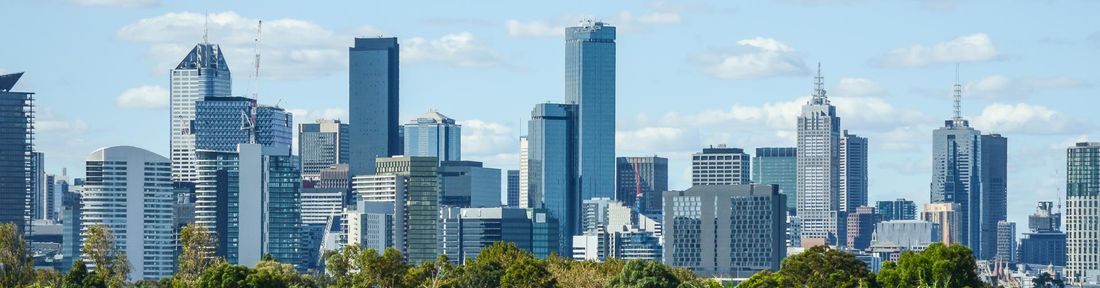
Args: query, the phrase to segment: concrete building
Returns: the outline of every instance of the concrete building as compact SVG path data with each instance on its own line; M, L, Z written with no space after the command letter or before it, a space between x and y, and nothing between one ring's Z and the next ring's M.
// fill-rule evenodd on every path
M773 184L778 185L781 193L787 196L787 208L792 214L796 212L797 188L797 148L793 147L766 147L762 148L757 148L751 165L752 171L752 182L758 184Z
M659 237L662 231L661 223L657 220L643 214L640 214L630 207L616 201L606 198L595 198L583 201L581 209L582 211L582 226L583 231L628 231L635 230L653 232Z
M1100 283L1100 226L1096 225L1100 220L1100 143L1094 142L1081 142L1067 149L1065 230L1067 246L1067 253L1065 273L1070 282L1081 283Z
M940 227L941 235L938 241L947 245L959 243L963 228L961 218L960 205L956 203L935 203L925 204L924 209L921 215L921 220L927 221L938 224Z
M840 119L837 115L835 106L831 105L827 97L819 65L815 83L815 90L810 101L803 106L797 121L797 212L802 224L801 231L803 247L827 244L838 244L840 235L844 235L840 202Z
M917 211L915 203L913 201L901 198L895 200L877 201L876 206L876 213L878 214L881 221L904 220L916 220L917 216Z
M29 221L31 217L29 206L32 196L32 171L34 107L34 93L12 91L13 87L24 73L0 75L0 167L11 167L0 171L0 223L14 223L20 231L26 233L30 225Z
M1019 253L1019 263L1044 265L1066 266L1067 244L1066 234L1061 229L1061 214L1053 211L1053 202L1039 202L1036 213L1029 217L1029 232L1024 232L1018 248Z
M408 156L436 157L441 161L461 161L461 126L456 124L455 120L435 111L420 115L403 125L404 154Z
M576 144L576 162L574 166L579 179L584 179L577 184L580 199L589 199L597 197L615 198L615 182L616 80L616 28L603 22L583 21L580 25L565 28L565 103L576 105L573 116L576 122L575 138Z
M349 160L349 147L350 143L349 130L349 125L338 120L326 119L319 119L314 123L301 123L298 127L298 153L301 165L303 179L319 179L321 170L339 164L347 164Z
M419 263L436 260L437 254L437 229L438 225L440 193L438 167L439 161L434 157L396 156L377 159L375 175L396 175L405 177L407 194L404 203L396 203L395 206L404 206L404 241L402 249L403 254L410 263Z
M762 270L778 271L781 260L786 255L785 240L785 225L786 221L785 196L779 193L776 185L701 185L682 191L669 191L664 194L663 247L662 261L670 266L688 268L701 275L746 278Z
M664 191L668 191L668 159L654 156L648 157L617 157L616 162L616 200L629 207L633 207L641 213L648 215L660 215L662 194Z
M172 205L174 201L170 159L140 148L125 146L115 146L96 150L87 157L86 176L80 217L82 242L86 240L88 228L102 224L115 237L115 245L127 255L132 270L128 278L132 281L143 279L160 279L174 274L175 252Z
M692 155L692 186L707 185L738 185L750 183L750 159L743 149L737 148L727 148L724 144L717 147L704 148L701 153L696 153Z
M506 194L505 205L508 207L520 207L519 201L520 193L520 170L506 170Z
M353 47L349 47L349 115L350 133L349 154L350 174L355 176L362 175L372 175L375 171L376 158L402 154L402 143L399 130L399 47L397 38L370 38L355 38Z
M442 161L438 169L441 180L441 190L442 194L440 205L447 206L469 208L501 207L501 169L483 167L482 162L470 161Z
M356 176L353 181L353 193L356 197L356 205L345 210L343 220L347 222L343 226L347 236L346 244L356 244L382 251L387 247L396 247L400 249L404 249L406 241L407 206L409 189L409 176L397 174Z
M635 260L660 260L662 248L660 241L660 235L650 231L644 231L636 229L627 229L620 231L589 230L580 235L573 236L573 242L572 259L580 261L591 261L602 262L608 259Z
M995 260L1003 261L1005 263L1017 263L1017 251L1016 230L1016 226L1014 222L1000 221L997 226L997 230L996 253L994 257Z
M839 170L840 176L839 188L840 206L839 210L849 214L856 212L857 207L867 206L868 196L868 142L867 138L848 133L848 130L843 130L839 139Z
M528 139L525 135L520 138L519 156L520 160L519 167L519 188L518 207L525 208L532 208L533 203L529 191L530 179L529 152L528 148L529 146Z
M544 103L536 105L532 112L527 138L528 156L528 203L525 207L546 208L559 223L559 254L566 255L571 248L571 236L580 233L580 209L582 196L577 183L579 179L577 168L576 121L576 113L577 105Z
M848 249L860 251L869 247L872 241L873 233L878 222L877 215L873 207L862 206L855 209L855 211L847 216L847 233L846 241Z
M939 224L922 220L891 220L877 223L875 231L874 243L887 243L899 247L903 250L921 250L931 244L937 242L941 242L942 237L941 227Z
M195 182L197 178L195 158L196 142L194 129L196 114L196 103L208 97L227 97L231 95L231 75L220 45L208 43L204 40L193 48L170 73L170 101L171 153L173 181L184 182Z
M332 188L321 188L312 187L308 188L301 188L301 221L303 225L322 225L327 223L332 217L340 215L343 211L346 202L350 202L346 198L348 194L346 189Z

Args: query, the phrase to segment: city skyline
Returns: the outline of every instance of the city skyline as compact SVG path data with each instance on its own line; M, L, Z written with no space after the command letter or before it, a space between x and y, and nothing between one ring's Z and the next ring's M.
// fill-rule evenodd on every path
M236 75L233 95L246 95L253 85L249 80L254 20L265 19L263 74L259 92L261 104L278 104L294 114L298 124L324 117L347 121L346 56L339 54L352 45L352 36L396 35L402 46L403 89L401 122L432 107L448 112L463 123L465 159L484 162L491 167L513 170L518 163L518 138L531 105L561 98L561 26L576 25L574 13L590 13L619 28L618 89L619 156L656 155L670 159L670 189L686 189L690 183L690 154L700 148L723 143L749 151L763 146L793 146L794 117L810 90L809 62L824 61L827 87L847 128L871 139L869 201L902 197L926 204L931 170L930 131L949 115L953 63L962 62L964 113L980 129L1014 139L1009 151L1009 221L1023 223L1035 202L1064 198L1064 148L1097 132L1083 105L1073 105L1097 91L1084 72L1093 60L1070 63L1064 58L1095 51L1086 40L1095 30L1065 31L1050 35L1008 32L992 25L1020 27L1000 20L983 27L951 27L932 32L918 31L852 43L816 45L853 27L823 22L825 32L791 34L795 27L760 25L705 40L701 30L688 35L685 47L654 58L645 49L669 48L660 39L702 25L762 21L746 11L778 6L791 10L772 13L780 18L824 14L835 17L884 5L865 3L804 5L783 2L751 7L710 7L643 4L614 7L553 8L536 14L506 14L493 11L463 19L439 19L450 4L430 7L420 16L396 19L381 15L370 20L329 20L315 14L340 12L332 7L312 7L293 14L231 5L136 7L89 7L60 3L17 3L74 12L74 19L112 15L113 20L61 32L57 39L78 31L94 50L55 57L13 57L0 68L7 72L28 72L14 91L36 91L38 118L36 149L47 154L46 173L55 174L68 167L73 175L83 175L83 157L100 146L132 145L168 156L167 71L162 62L178 61L187 51L166 53L159 45L192 47L201 41L203 13L181 13L208 6L210 12L209 41L227 50L226 60ZM916 3L887 5L887 9L908 11L898 22L923 16L979 17L976 3L959 3L952 7L925 7ZM78 64L94 57L122 67L103 67L114 81L57 68L57 61L78 57ZM158 35L155 29L172 18L195 30ZM1070 20L1089 8L1037 6L1039 10L1056 8ZM740 70L732 59L759 59L770 65ZM287 55L310 48L337 53L297 59ZM14 31L16 38L37 39L31 46L59 45L60 40L19 37L25 31ZM323 31L297 41L288 35L310 29ZM457 47L456 53L429 55L442 47ZM627 70L654 72L648 65L671 68L652 75ZM1018 15L1029 9L1017 7L996 7ZM485 102L501 103L499 110L476 107ZM477 83L487 80L510 83L494 87ZM970 49L960 52L942 43L954 43ZM15 48L4 47L0 55L17 55ZM38 22L18 14L15 20L31 24ZM139 126L114 124L141 118ZM366 25L377 27L375 33L357 30ZM1063 53L1041 53L1025 53L1051 49ZM678 101L658 101L673 94Z

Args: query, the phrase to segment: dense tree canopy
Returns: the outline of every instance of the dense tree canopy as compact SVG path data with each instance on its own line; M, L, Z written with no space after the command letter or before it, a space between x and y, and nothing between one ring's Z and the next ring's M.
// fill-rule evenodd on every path
M859 287L876 287L875 276L867 267L865 263L855 258L853 254L843 252L824 246L815 246L797 255L790 256L783 260L780 271L773 273L757 273L738 286L741 287Z
M934 243L921 252L914 252L910 251L904 252L896 263L888 262L884 264L878 276L879 282L885 287L984 287L988 286L978 277L975 259L969 248L956 244L946 246L940 243Z

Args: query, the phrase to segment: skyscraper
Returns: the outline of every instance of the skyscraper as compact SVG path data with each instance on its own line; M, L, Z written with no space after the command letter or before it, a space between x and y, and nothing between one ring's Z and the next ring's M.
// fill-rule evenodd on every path
M436 157L441 161L461 161L461 126L456 124L455 120L435 111L420 115L403 125L404 135L404 153L408 156Z
M902 198L899 198L895 200L877 201L876 206L876 212L879 216L881 221L904 220L917 220L916 206L913 201Z
M692 155L692 186L705 185L737 185L750 183L750 160L748 155L740 148L727 148L724 144L717 147L704 148L701 153L696 153Z
M787 208L792 213L796 213L797 189L797 148L793 147L766 147L764 148L757 148L751 165L752 171L752 179L753 183L762 184L773 184L778 185L781 193L787 195Z
M47 219L47 202L49 199L47 193L50 192L48 188L49 184L46 178L45 167L45 156L43 152L34 151L31 157L30 181L31 185L31 198L29 207L32 220Z
M878 222L877 215L873 207L860 206L856 208L853 212L847 215L847 233L846 238L847 248L862 251L870 246L874 230Z
M1016 236L1016 227L1015 222L1003 221L998 221L996 233L996 247L993 259L1001 261L1005 263L1017 263L1016 254L1017 245Z
M196 45L171 72L170 92L171 144L170 157L172 161L172 172L174 181L193 182L197 180L197 174L195 170L195 145L194 122L196 115L196 102L201 101L207 97L226 97L231 95L231 74L219 45L204 42Z
M519 138L520 145L519 154L519 177L518 206L524 208L534 208L531 202L531 196L529 193L530 178L529 153L528 149L529 147L528 139L525 135Z
M615 188L615 125L616 115L615 108L616 58L616 28L602 22L584 21L578 26L565 28L565 103L576 104L577 137L577 164L578 185L581 199L600 197L614 198Z
M508 207L519 207L519 199L520 181L519 170L507 170L506 181L506 201L505 205Z
M321 170L337 164L347 164L349 160L348 146L350 145L349 135L349 125L338 120L318 119L316 123L303 123L298 125L298 154L300 158L303 179L319 179Z
M801 233L803 246L836 243L841 234L841 218L839 187L840 177L839 158L840 119L837 115L835 106L831 105L827 97L819 64L813 97L806 105L802 106L802 110L797 122L797 214L802 222Z
M840 160L839 165L840 181L839 185L840 189L840 210L846 213L854 213L857 207L866 206L868 199L868 142L867 138L848 133L848 130L843 130L839 140L840 141L839 154Z
M34 93L26 92L13 92L13 88L23 73L0 75L0 167L11 167L7 169L0 169L0 223L14 223L20 231L27 232L30 226L30 203L32 195L32 155L33 151Z
M192 129L192 134L195 149L215 151L236 151L238 144L250 143L250 130L244 128L251 125L255 132L255 143L271 148L286 151L279 153L289 155L292 138L293 115L278 107L260 105L258 108L255 99L243 97L207 97L193 104L196 108ZM253 113L255 109L255 119L250 121Z
M693 270L696 274L739 278L745 278L762 270L778 271L781 260L786 256L785 240L785 224L786 220L785 195L779 194L776 185L711 185L695 186L685 191L671 191L664 193L663 262L669 265Z
M663 191L668 191L668 159L655 156L647 157L617 157L616 186L616 199L624 205L635 208L637 212L649 215L657 215L661 213L662 207L661 203Z
M961 216L962 215L960 205L956 203L946 202L944 203L933 203L925 204L924 209L921 215L921 220L928 221L939 225L942 233L938 242L948 245L953 244L958 244L960 236L963 232L964 226L962 225Z
M501 174L499 169L484 167L481 162L471 161L443 161L438 168L442 186L440 188L442 193L440 205L467 208L501 207Z
M1029 217L1029 232L1025 232L1019 244L1019 263L1045 265L1066 266L1067 243L1066 234L1061 231L1061 213L1055 213L1052 209L1054 205L1050 202L1039 202L1036 212Z
M981 137L981 218L980 226L981 230L980 242L981 246L981 259L994 259L999 248L998 244L999 222L1007 220L1007 139L999 134L986 134ZM1012 238L1015 246L1015 233L1013 229Z
M580 232L580 214L581 199L577 183L578 179L576 160L576 124L575 117L576 105L544 103L536 105L532 112L528 132L528 169L529 177L528 194L529 200L527 208L545 208L559 223L559 254L565 255L571 245L571 236Z
M439 161L434 157L396 156L376 159L376 175L392 175L405 176L408 182L405 205L404 254L409 262L418 264L424 262L436 260L437 254L437 232L439 212L440 191L438 174L437 170Z
M173 233L173 205L174 199L171 175L171 163L169 159L146 150L128 146L115 146L96 150L87 157L86 178L81 216L81 237L85 238L90 227L101 224L114 235L115 245L124 251L133 269L129 276L131 281L142 279L160 279L174 274L175 254L175 239Z
M1065 230L1067 239L1067 252L1065 274L1070 280L1083 282L1087 279L1095 282L1100 273L1100 236L1100 226L1096 225L1100 220L1100 142L1079 142L1067 149Z
M355 38L354 47L349 47L349 76L350 168L350 175L370 175L375 173L375 158L401 155L402 144L398 129L399 99L399 46L396 38Z

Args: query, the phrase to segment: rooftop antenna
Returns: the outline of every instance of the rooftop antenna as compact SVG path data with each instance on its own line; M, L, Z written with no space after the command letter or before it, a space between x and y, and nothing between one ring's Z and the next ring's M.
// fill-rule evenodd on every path
M953 120L957 126L962 124L963 120L961 113L961 108L962 88L959 79L959 64L956 64L956 76L955 83L953 86L954 106L953 109Z
M204 44L208 44L208 30L209 14L207 13L203 16L205 17L204 22L203 42Z
M257 24L257 29L256 36L254 40L255 45L254 49L255 53L254 64L254 69L251 91L252 100L250 106L250 111L246 112L242 112L242 118L244 118L242 128L248 130L249 138L248 143L253 144L257 143L256 129L255 129L257 117L257 108L259 84L260 60L260 39L262 24L262 19Z
M818 62L817 74L814 79L814 93L813 97L814 103L819 104L823 104L827 103L826 89L824 89L823 78L821 70L821 64L822 63Z

